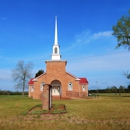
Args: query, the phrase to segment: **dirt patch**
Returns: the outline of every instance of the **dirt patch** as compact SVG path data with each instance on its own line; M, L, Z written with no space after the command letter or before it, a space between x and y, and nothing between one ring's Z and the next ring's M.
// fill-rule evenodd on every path
M42 104L38 104L40 105L37 105L32 108L28 111L28 114L36 115L49 114L63 114L67 113L67 111L65 105L61 104L52 104L52 106L50 110L42 110Z

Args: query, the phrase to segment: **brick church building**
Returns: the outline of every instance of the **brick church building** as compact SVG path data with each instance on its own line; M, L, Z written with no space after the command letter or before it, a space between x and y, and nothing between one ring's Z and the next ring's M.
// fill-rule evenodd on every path
M49 84L52 86L52 90L51 95L52 93L52 99L65 99L73 97L84 97L88 96L88 82L86 78L79 78L67 72L66 69L67 61L65 60L61 60L60 49L60 47L58 43L57 26L57 16L55 19L55 35L53 48L53 52L51 56L51 60L47 60L45 61L46 65L46 72L43 74L35 78L30 79L29 84L28 82L29 90L28 96L33 98L34 99L41 99L41 98L43 91L43 85L45 84Z

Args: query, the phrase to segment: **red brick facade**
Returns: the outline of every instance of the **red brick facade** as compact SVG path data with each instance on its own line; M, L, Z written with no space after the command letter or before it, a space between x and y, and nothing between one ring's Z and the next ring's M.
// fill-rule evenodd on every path
M51 84L52 88L52 98L55 99L67 99L73 97L84 97L88 96L88 82L80 83L80 78L78 78L74 76L73 75L66 72L66 67L67 61L63 61L61 60L59 61L46 61L46 73L45 73L34 79L33 78L34 84L34 91L29 93L31 94L28 96L31 97L34 99L41 99L41 96L43 92L41 89L41 84ZM83 88L84 86L84 90ZM30 88L29 90L31 90Z

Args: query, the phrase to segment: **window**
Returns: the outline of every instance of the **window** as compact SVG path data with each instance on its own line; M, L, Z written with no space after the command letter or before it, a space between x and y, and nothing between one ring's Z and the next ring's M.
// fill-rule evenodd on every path
M86 91L86 86L84 84L82 87L82 91Z
M68 85L68 90L73 90L73 87L72 82L69 82Z
M31 92L35 91L34 90L34 86L31 87Z
M42 82L40 86L40 91L43 91L44 82Z
M55 47L55 54L57 54L57 47Z

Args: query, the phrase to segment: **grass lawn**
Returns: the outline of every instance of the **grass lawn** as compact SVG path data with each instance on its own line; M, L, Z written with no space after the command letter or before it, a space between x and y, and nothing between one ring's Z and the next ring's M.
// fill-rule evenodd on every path
M99 94L99 95L98 99L93 96L92 95L92 99L84 99L62 100L54 101L51 103L56 104L63 104L65 105L68 112L69 113L63 114L57 114L51 115L47 114L43 115L32 115L26 114L28 110L35 106L36 105L41 103L41 101L39 100L34 100L25 96L24 97L20 96L0 96L0 130L53 130L106 130L129 130L130 128L130 94L122 94L121 96L113 94Z

